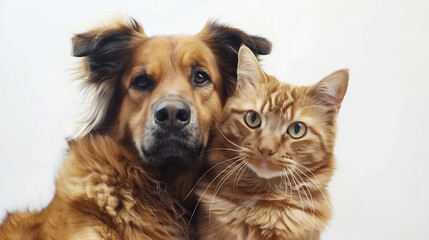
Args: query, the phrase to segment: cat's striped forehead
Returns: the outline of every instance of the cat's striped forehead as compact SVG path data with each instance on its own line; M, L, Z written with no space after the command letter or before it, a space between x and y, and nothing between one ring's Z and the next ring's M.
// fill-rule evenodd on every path
M276 79L272 79L267 83L266 83L258 97L256 104L259 112L263 114L281 116L285 120L290 120L294 118L297 106L302 102L305 89L302 87L298 87L290 85L286 83L279 83Z
M260 98L258 102L259 102L259 110L261 113L265 113L269 112L274 113L287 114L290 110L296 99L293 97L291 89L289 85L276 84L275 86L269 86L265 89L265 96Z

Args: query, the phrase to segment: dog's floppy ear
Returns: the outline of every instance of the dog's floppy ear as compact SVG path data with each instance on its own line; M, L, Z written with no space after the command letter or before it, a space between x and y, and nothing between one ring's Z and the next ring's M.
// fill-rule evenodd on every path
M137 36L145 36L141 25L135 20L131 18L128 21L122 18L113 22L81 34L76 34L72 39L72 54L76 57L83 57L83 64L81 70L83 82L83 88L90 98L90 108L77 135L78 138L92 131L102 128L108 117L109 108L112 103L112 101L117 83L121 75L123 67L133 49L134 42Z
M242 44L246 45L256 56L269 54L271 51L271 42L262 37L250 35L238 29L227 26L228 25L221 24L215 21L209 21L204 28L198 35L206 42L216 55L218 64L221 70L224 86L224 93L227 97L231 95L235 89L237 74L238 52Z
M97 28L82 34L76 34L72 39L72 52L75 57L85 57L85 62L89 68L91 75L99 74L104 78L111 73L117 73L117 71L124 63L123 59L127 58L131 50L132 41L137 34L144 34L142 27L136 20L130 18L129 22L123 19L116 20L115 22L102 27Z

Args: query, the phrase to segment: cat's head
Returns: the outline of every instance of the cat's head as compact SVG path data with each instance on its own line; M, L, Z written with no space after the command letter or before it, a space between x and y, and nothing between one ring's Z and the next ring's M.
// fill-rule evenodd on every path
M329 75L314 85L308 86L295 86L280 82L275 78L264 73L253 53L247 47L243 46L239 50L238 79L235 94L229 99L224 109L222 121L219 130L224 136L220 136L224 148L234 149L241 156L240 160L246 162L248 168L262 178L269 179L289 174L296 173L320 170L332 172L334 168L333 153L336 131L336 118L348 85L348 70L339 70Z

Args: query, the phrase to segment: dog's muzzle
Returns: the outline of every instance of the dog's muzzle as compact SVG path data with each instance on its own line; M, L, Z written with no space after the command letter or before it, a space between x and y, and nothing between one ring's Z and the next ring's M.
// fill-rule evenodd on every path
M180 98L169 98L162 99L154 104L152 109L152 114L149 114L147 122L145 127L145 131L142 149L142 157L143 161L149 164L158 166L166 164L191 164L196 160L200 158L203 148L203 143L200 143L199 126L196 111L192 111L192 106Z
M182 101L174 100L167 100L159 103L155 106L154 111L154 119L156 124L162 128L171 130L175 131L183 128L189 124L191 116L191 110L188 104Z

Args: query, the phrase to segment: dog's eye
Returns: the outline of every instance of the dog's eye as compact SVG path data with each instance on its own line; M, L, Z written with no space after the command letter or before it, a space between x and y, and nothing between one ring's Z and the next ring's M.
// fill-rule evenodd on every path
M193 83L198 86L204 86L208 84L211 80L209 75L205 72L200 70L201 71L196 71L193 78Z
M153 85L153 83L147 76L141 75L142 76L137 76L132 83L132 86L136 89L142 91L146 91L151 89Z

